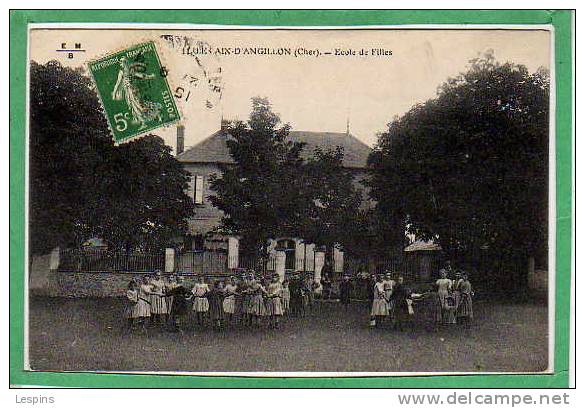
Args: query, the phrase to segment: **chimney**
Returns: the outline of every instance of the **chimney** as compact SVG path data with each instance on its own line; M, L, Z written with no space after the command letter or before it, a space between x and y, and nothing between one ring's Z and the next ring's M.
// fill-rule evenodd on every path
M222 117L221 119L220 130L225 131L229 127L230 121L225 119Z
M184 149L184 129L185 129L183 125L177 125L177 132L176 151L176 155L183 153Z

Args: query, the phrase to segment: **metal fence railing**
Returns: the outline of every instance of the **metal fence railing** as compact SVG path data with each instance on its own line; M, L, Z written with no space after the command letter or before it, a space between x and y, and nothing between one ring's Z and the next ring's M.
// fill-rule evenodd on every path
M175 255L175 272L183 274L199 274L211 276L222 276L229 275L230 271L228 267L228 257L227 253L220 251L185 251L181 252L177 251Z
M238 265L238 269L241 271L248 271L253 270L257 274L264 276L268 275L272 273L276 270L276 258L272 256L266 260L260 257L256 256L244 255L240 254Z
M425 281L433 279L441 266L441 259L438 253L434 253L418 252L420 253L402 254L384 257L373 257L365 259L348 256L344 258L344 272L353 275L363 272L370 274L380 274L389 272L395 276L400 275L410 281Z
M65 272L151 272L158 269L164 270L165 262L165 256L164 252L150 252L146 253L138 252L131 252L104 250L72 249L61 249L59 256L59 263L58 270Z

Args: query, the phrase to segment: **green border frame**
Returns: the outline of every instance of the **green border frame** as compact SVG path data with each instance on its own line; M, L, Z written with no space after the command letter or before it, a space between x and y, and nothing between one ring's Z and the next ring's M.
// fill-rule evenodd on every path
M96 388L164 387L169 388L447 388L527 388L568 387L571 252L572 160L572 11L522 10L287 10L188 10L174 11L152 10L11 10L10 15L10 318L10 385L21 385ZM25 227L25 153L27 34L27 23L57 23L61 22L76 23L181 23L271 26L324 26L432 24L551 24L555 31L556 120L556 263L555 374L522 375L518 374L384 377L270 378L183 376L124 374L29 372L23 370L24 352L24 274L25 256L24 249Z

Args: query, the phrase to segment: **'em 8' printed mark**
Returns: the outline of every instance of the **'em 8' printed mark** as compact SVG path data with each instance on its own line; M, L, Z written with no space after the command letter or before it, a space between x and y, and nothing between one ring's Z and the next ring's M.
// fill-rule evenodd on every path
M89 68L97 88L99 96L103 106L116 142L121 142L176 121L180 118L175 102L167 81L168 69L162 66L156 50L154 42L148 42L127 49L89 63Z

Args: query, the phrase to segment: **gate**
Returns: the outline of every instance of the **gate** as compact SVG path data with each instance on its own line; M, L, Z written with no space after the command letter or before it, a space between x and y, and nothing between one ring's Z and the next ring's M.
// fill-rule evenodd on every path
M228 255L223 251L177 251L175 255L175 272L183 274L190 274L210 276L229 276L231 272L228 267Z

